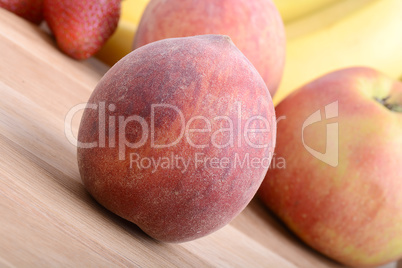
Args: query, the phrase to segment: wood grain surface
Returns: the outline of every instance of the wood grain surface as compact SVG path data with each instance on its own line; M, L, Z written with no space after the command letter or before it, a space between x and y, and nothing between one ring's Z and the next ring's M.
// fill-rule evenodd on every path
M56 47L52 38L37 27L5 11L0 9L0 202L0 267L207 267L342 267L309 248L297 239L255 199L232 223L211 235L191 242L180 244L164 244L151 239L133 224L122 219L109 212L94 201L84 189L77 168L76 149L67 139L64 132L65 116L73 106L85 102L103 74L107 71L107 67L92 59L84 62L75 61L62 54ZM73 118L73 133L77 132L80 117Z

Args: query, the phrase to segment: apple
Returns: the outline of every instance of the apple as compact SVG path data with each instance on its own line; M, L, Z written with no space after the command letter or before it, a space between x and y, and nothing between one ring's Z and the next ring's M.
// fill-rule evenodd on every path
M153 238L166 242L183 242L195 239L211 233L227 224L244 209L256 193L270 164L275 144L276 124L273 104L267 88L259 73L227 36L215 35L205 35L192 37L165 39L144 46L130 53L111 68L100 81L89 100L81 121L78 138L78 166L84 186L97 201L112 212L134 223Z
M293 232L313 248L334 259L349 266L364 267L380 265L397 259L402 256L402 83L392 79L373 69L362 67L355 67L332 72L302 87L282 101L276 108L278 120L278 136L275 157L285 158L286 164L279 168L274 167L270 169L259 191L260 198Z
M155 41L167 38L180 37L208 34L222 34L230 36L235 44L253 64L265 81L272 96L274 96L282 77L285 60L285 48L286 44L284 26L280 14L272 0L205 0L201 1L185 0L151 0L144 12L135 37L133 47L134 49Z

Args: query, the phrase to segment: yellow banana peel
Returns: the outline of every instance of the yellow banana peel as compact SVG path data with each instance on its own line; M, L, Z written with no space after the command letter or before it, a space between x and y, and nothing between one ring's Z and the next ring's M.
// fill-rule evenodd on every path
M353 66L365 66L374 68L396 79L401 76L402 49L402 0L375 0L354 12L324 28L288 41L287 48L287 60L281 84L274 98L274 103L277 104L294 90L324 74L342 68Z
M136 31L142 15L149 1L150 0L122 0L121 15L118 26L115 32L102 48L97 54L96 57L105 63L111 66L113 65L132 50L132 45Z
M117 28L115 32L102 48L95 56L102 61L110 66L114 65L118 61L126 55L132 51L132 45L137 28L137 25L130 22L124 20L120 20Z
M121 19L138 25L139 22L146 7L150 0L123 0L121 3Z
M285 28L286 32L287 40L291 40L318 30L327 28L331 25L336 23L342 19L362 8L371 2L377 1L375 0L342 0L333 4L321 9L317 12L311 14L285 24Z
M299 19L304 16L308 15L317 11L327 6L342 0L283 0L273 0L281 15L284 22L286 23L295 20ZM354 0L347 0L352 1Z

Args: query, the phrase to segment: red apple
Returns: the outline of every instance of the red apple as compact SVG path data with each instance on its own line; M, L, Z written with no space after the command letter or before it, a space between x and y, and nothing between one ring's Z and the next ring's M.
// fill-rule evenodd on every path
M272 0L205 0L201 1L185 0L151 0L144 13L137 31L133 47L137 48L151 42L167 38L209 34L222 34L230 36L235 44L253 64L259 72L266 83L272 96L275 94L282 76L285 59L285 34L282 19Z
M322 253L344 264L357 267L374 266L389 262L402 256L402 84L389 78L373 69L358 67L337 71L324 76L304 86L289 96L278 105L276 110L279 122L276 156L285 159L286 164L281 167L270 169L259 191L262 200L275 213L305 242Z
M276 126L273 104L264 81L249 61L233 44L227 36L206 35L194 37L166 39L142 47L130 53L110 69L97 86L89 100L88 107L84 112L79 131L78 163L81 176L85 186L92 196L111 211L136 224L144 231L156 239L168 242L184 242L204 236L224 226L243 210L255 194L265 175L271 160L275 140Z

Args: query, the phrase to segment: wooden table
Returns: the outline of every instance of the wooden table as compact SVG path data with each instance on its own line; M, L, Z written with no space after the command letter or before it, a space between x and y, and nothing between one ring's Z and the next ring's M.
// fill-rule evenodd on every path
M307 247L285 229L256 199L232 223L213 234L195 241L181 244L164 244L151 239L133 224L122 219L107 211L93 200L85 190L81 182L76 162L76 149L67 139L64 133L65 116L74 105L85 102L107 68L93 59L83 62L73 60L59 52L51 38L37 27L7 12L0 9L0 201L0 267L90 267L132 266L151 267L159 266L230 267L342 267ZM77 133L80 115L73 118L73 132Z

